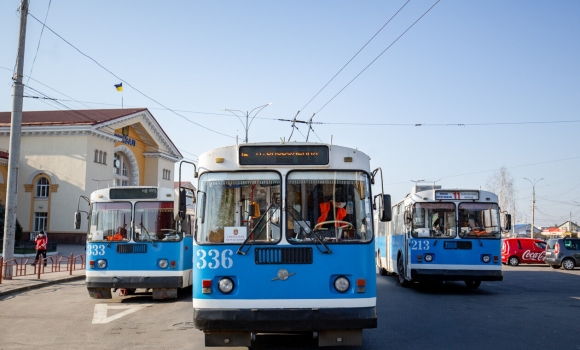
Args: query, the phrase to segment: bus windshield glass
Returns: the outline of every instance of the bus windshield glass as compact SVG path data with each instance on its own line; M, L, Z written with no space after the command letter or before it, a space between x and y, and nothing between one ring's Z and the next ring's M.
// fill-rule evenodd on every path
M412 236L416 238L430 237L437 238L452 238L457 236L457 227L455 217L455 203L423 203L419 202L414 204L412 211Z
M369 242L373 238L372 225L372 213L369 176L364 172L358 171L293 171L287 175L288 181L286 211L286 236L288 241L292 243L311 243L320 238L323 242L335 243Z
M208 243L241 244L248 238L254 243L276 243L280 241L281 224L280 219L280 205L281 181L279 173L273 172L251 172L209 173L201 174L198 185L202 200L198 203L198 229L196 235L197 243Z
M458 208L459 208L460 236L464 238L500 238L501 234L499 220L499 212L497 204L491 203L460 203Z
M174 202L135 202L134 233L134 241L179 241L181 238L181 233L176 231L174 215Z
M92 205L91 210L90 225L87 239L89 242L102 241L128 241L130 237L129 238L128 232L131 220L131 202L125 202L105 203L97 202Z

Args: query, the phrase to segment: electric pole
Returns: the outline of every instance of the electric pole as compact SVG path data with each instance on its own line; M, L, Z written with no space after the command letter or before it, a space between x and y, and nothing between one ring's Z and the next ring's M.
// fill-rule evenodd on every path
M26 26L28 11L28 0L21 0L20 11L20 25L18 47L18 53L16 63L16 70L13 77L13 101L10 132L10 141L8 175L8 181L4 230L3 253L4 262L12 260L14 255L15 231L17 215L17 184L19 165L23 100L23 95L24 87L22 83L23 77L24 56L25 48ZM4 271L4 278L11 279L13 275L12 267L11 266Z

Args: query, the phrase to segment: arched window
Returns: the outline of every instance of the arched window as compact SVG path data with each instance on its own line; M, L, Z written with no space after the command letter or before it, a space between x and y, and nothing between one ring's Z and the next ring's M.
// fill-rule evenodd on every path
M114 154L113 169L113 175L115 182L117 186L125 186L132 185L132 178L131 173L132 168L129 159L123 154L119 152Z
M97 162L102 163L104 162L102 160L103 156L103 152L101 151L99 151L99 161Z
M94 162L98 162L98 152L100 151L96 150L95 149Z
M104 152L103 155L103 164L107 164L106 160L107 154L107 152Z
M47 178L43 177L42 177L40 178L39 178L36 184L36 197L48 197L49 191L49 182Z

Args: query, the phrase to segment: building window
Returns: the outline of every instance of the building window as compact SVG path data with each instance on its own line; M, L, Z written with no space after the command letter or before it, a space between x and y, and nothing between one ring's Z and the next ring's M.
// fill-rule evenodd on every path
M37 231L46 230L47 222L47 213L45 212L35 212L34 215L34 231Z
M96 162L97 164L98 160L98 152L100 151L96 150L95 149L94 162Z
M162 178L165 180L171 180L171 171L167 169L163 169L163 173Z
M106 159L107 155L107 152L104 152L103 155L103 161L102 163L106 165L107 163Z
M107 164L106 159L107 153L102 151L103 150L95 150L94 161L95 163L106 164Z
M121 153L115 153L114 158L113 167L114 165L113 172L116 186L127 186L132 184L131 170L132 168L130 163L128 159Z
M49 191L49 182L47 178L43 177L39 178L36 184L36 197L48 197Z

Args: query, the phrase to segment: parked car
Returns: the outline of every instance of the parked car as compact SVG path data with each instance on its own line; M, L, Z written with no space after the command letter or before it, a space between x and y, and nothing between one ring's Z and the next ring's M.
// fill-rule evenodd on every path
M567 270L571 270L580 265L580 238L561 238L557 239L549 239L546 248L546 254L544 260L545 262L555 269L562 267Z
M503 240L502 245L502 263L512 266L517 266L521 263L536 264L543 264L546 251L546 244L543 240L527 238L508 238Z

